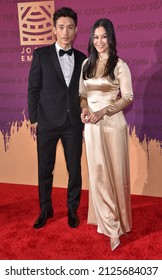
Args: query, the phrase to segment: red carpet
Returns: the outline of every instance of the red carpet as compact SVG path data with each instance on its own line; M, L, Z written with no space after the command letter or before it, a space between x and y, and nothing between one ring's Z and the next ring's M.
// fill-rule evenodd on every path
M145 196L132 195L133 230L126 236L121 236L121 245L112 253L109 246L109 238L96 232L96 226L91 225L87 225L87 210L88 192L84 190L82 194L81 204L79 209L80 225L77 229L71 229L67 224L66 193L66 189L53 188L53 205L55 213L55 217L49 220L44 228L37 230L32 228L33 223L39 213L38 203L37 186L30 186L3 184L1 182L0 187L0 260L67 260L71 259L76 260L129 260L162 260L162 198Z

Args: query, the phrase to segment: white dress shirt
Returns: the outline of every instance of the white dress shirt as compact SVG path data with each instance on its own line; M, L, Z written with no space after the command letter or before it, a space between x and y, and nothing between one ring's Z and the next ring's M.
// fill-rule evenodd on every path
M71 56L67 55L69 54L64 54L63 56L59 56L59 50L62 49L58 44L56 41L55 47L56 45L56 50L60 64L63 74L65 81L67 86L69 86L69 85L72 75L74 67L74 54L73 52Z

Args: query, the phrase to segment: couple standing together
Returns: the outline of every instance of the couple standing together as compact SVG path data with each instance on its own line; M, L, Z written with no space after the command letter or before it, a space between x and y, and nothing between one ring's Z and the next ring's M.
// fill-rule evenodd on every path
M113 24L109 19L103 18L96 21L91 30L88 48L88 56L72 47L77 30L77 14L70 7L63 7L54 13L53 19L56 41L53 45L36 49L33 53L33 58L29 74L28 95L28 108L31 127L36 128L37 134L38 169L39 200L41 212L33 226L36 229L43 227L49 218L54 216L51 197L57 143L60 139L63 146L67 169L69 177L67 191L68 225L75 229L79 224L79 218L77 212L80 203L82 182L81 173L82 136L84 128L88 167L90 199L89 206L88 223L96 224L98 232L104 234L110 238L110 245L112 252L120 243L120 236L130 231L131 227L130 183L129 164L128 139L127 123L122 110L132 102L133 98L131 75L127 64L117 55L115 34Z

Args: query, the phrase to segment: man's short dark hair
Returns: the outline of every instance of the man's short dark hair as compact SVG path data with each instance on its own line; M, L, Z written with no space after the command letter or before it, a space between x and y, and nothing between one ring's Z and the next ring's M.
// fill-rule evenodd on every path
M55 26L56 28L56 23L59 18L62 17L69 17L73 19L76 27L77 25L77 13L72 9L68 7L63 7L57 10L56 11L53 16L54 27Z

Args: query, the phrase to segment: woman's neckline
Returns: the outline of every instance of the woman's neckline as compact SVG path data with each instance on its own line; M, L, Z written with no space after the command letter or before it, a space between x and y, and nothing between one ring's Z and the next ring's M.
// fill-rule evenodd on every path
M108 52L104 52L106 53L103 53L102 57L100 53L98 53L99 60L100 59L102 61L104 61L108 59Z

